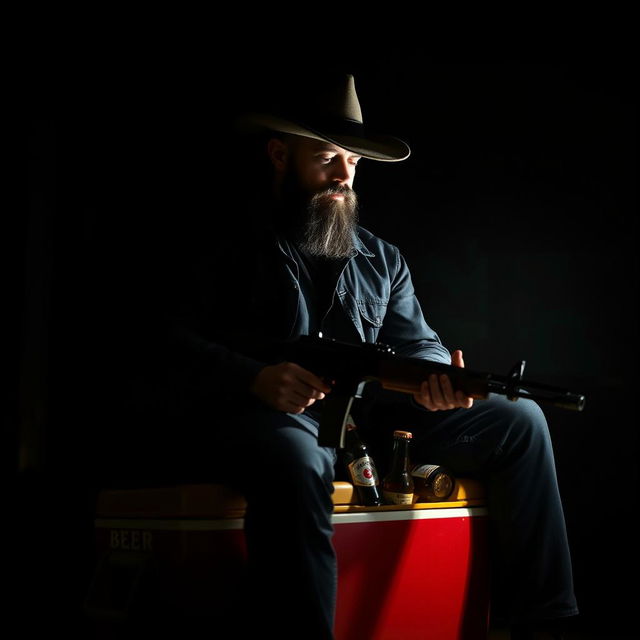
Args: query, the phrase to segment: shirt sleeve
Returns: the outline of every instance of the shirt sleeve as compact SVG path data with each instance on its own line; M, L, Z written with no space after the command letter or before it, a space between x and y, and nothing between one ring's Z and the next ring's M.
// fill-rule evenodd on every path
M391 283L391 292L387 310L379 337L379 341L393 346L395 352L403 356L415 357L447 364L451 364L451 357L449 352L442 343L436 332L427 324L420 304L416 296L409 268L404 258L395 247L396 262L395 274Z

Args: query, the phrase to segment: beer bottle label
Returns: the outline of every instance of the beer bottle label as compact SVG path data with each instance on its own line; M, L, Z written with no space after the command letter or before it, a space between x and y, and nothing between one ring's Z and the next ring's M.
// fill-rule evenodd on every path
M426 494L431 499L444 499L449 497L453 491L454 487L454 478L442 467L438 465L426 464L414 467L411 473L414 478L422 478L425 484L419 483L421 495Z
M425 464L415 467L411 472L411 474L416 477L428 478L430 474L434 471L439 468L439 465Z
M378 479L375 467L370 457L368 456L364 456L348 464L349 471L354 485L363 486L374 486L378 485Z
M413 500L413 493L403 493L387 491L383 491L383 497L385 501L390 504L407 505L412 504Z

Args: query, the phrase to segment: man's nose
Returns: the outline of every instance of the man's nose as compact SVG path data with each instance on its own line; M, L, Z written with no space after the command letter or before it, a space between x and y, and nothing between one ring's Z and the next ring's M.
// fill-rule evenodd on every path
M332 177L333 181L341 184L346 184L350 181L351 177L351 172L348 163L346 159L341 159L340 161L335 163Z

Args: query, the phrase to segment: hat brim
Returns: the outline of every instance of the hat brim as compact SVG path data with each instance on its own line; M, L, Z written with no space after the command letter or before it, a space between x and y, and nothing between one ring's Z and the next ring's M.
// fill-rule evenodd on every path
M367 131L366 136L349 135L330 131L321 131L308 125L268 114L251 113L239 117L236 122L238 128L246 132L269 130L312 138L329 142L365 158L387 162L397 162L407 159L411 152L409 147L404 141L390 135L371 133Z

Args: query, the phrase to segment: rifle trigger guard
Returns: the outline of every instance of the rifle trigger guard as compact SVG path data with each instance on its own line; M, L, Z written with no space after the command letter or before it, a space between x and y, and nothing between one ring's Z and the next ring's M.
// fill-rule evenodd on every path
M526 361L521 361L512 368L507 377L507 381L505 387L505 394L508 399L515 402L519 396L519 388L523 377Z

